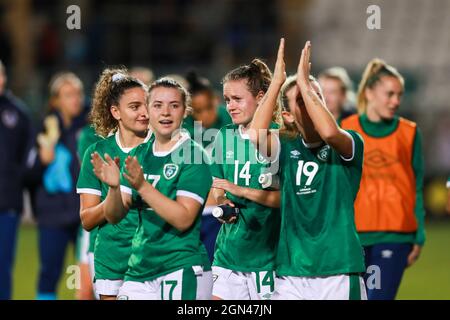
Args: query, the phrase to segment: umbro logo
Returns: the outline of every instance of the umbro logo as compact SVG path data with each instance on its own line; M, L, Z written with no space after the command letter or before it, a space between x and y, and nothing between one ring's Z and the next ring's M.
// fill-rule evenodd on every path
M296 159L298 159L301 153L297 150L294 150L290 152L290 157Z
M364 157L364 161L366 165L379 169L379 168L386 167L390 166L399 161L398 160L398 159L390 155L385 153L379 149L375 149L367 153Z
M226 158L233 158L234 154L234 152L232 151L227 151L226 154Z

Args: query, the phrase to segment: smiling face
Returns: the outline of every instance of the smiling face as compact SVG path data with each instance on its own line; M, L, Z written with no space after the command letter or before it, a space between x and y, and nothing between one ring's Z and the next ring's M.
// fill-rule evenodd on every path
M159 137L167 140L171 138L173 133L176 130L180 128L184 115L186 109L183 101L181 92L176 88L168 87L164 87L156 87L151 90L149 100L149 109L150 123L157 138Z
M224 83L223 88L224 99L226 103L227 110L231 117L234 124L246 126L252 119L257 107L258 102L264 94L260 92L257 97L254 97L248 88L246 79L242 79L240 80L231 80Z
M372 121L389 120L394 117L399 107L404 90L401 81L397 78L393 76L384 76L371 88L366 88L365 94L367 99L367 115Z
M149 122L149 118L147 106L147 95L145 90L140 87L135 87L124 91L119 101L119 106L111 106L111 112L113 116L119 123L119 127L121 131L123 130L130 131L140 136L148 130Z

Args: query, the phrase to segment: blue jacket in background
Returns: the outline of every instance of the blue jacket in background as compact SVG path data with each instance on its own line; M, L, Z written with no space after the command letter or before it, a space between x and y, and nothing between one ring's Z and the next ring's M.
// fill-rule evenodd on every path
M5 91L3 95L0 95L0 212L15 212L21 214L23 207L23 192L29 152L34 142L32 125L25 105L9 91Z
M49 227L68 227L76 225L80 223L79 207L79 197L76 193L76 183L80 169L80 165L77 156L77 141L79 133L86 123L86 114L85 112L73 120L71 127L64 128L61 117L58 112L51 112L58 118L61 135L58 141L58 149L63 149L64 153L64 159L70 158L70 164L68 167L68 174L70 174L70 179L65 175L57 175L61 172L60 168L50 168L53 163L45 167L40 161L39 156L36 156L33 167L29 174L34 181L34 186L31 193L32 197L32 205L34 214L39 225ZM54 191L54 184L49 184L48 179L65 179L58 182L64 187L59 191ZM69 182L71 188L66 188ZM50 170L51 176L47 170Z

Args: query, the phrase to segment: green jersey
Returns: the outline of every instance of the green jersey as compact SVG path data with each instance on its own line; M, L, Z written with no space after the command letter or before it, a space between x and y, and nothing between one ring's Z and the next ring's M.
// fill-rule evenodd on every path
M114 224L104 223L98 227L98 232L94 246L95 278L113 280L123 278L128 267L128 260L131 254L131 242L138 225L138 217L137 210L131 210L120 223ZM95 176L91 162L91 153L96 152L103 157L106 152L113 158L118 157L122 166L132 148L123 148L120 143L118 131L116 134L111 136L92 145L86 150L77 184L77 193L82 194L91 194L99 196L102 202L106 197L109 187L103 183ZM150 139L150 134L146 139Z
M121 180L121 191L132 195L133 207L139 208L139 224L132 245L132 252L129 262L129 269L124 280L142 282L152 280L180 269L197 265L203 266L205 270L210 270L210 265L206 250L200 239L200 223L201 213L212 184L212 179L208 164L204 162L197 164L193 161L189 161L191 156L199 153L204 156L204 150L187 135L183 135L179 142L168 152L154 152L154 140L141 145L130 154L136 156L143 169L145 179L149 182L161 193L171 200L176 200L178 196L188 197L197 201L202 205L193 224L188 230L181 232L167 222L142 200L135 190L131 188L128 182L122 175Z
M343 159L337 152L328 145L306 146L301 138L292 139L282 138L281 143L280 163L281 173L281 228L277 256L277 274L281 276L292 276L315 277L343 274L364 272L365 268L363 256L363 250L359 240L354 221L354 201L358 191L361 177L363 161L363 141L359 134L348 130L353 140L353 157L347 160Z
M279 210L267 207L247 199L238 197L226 191L226 197L232 201L241 211L235 224L222 224L217 238L213 265L241 272L253 272L274 269L280 222ZM262 158L246 134L242 133L241 127L231 124L222 128L217 136L213 150L211 170L214 177L230 181L237 185L249 188L263 190L259 180L260 175L266 173L271 165L266 159Z
M77 143L77 151L80 162L83 160L85 152L88 148L90 146L96 142L100 140L105 139L104 138L96 134L94 128L90 125L86 125L82 130L78 138ZM97 233L97 227L89 231L89 239L88 252L93 252L93 250Z
M78 155L81 161L84 157L84 154L88 147L96 142L100 140L103 140L104 138L96 134L94 128L90 125L86 125L82 130L78 138L77 143L77 149Z

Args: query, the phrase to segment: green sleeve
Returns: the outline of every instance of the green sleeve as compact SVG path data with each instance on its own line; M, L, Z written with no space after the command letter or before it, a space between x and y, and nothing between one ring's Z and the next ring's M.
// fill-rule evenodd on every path
M82 130L78 139L77 146L77 151L80 159L83 159L84 157L85 152L89 146L90 146L94 143L102 139L104 139L97 135L96 134L92 126L89 125L85 127Z
M101 182L96 176L93 171L93 166L91 162L91 155L95 150L96 144L93 144L87 148L83 158L79 175L76 188L77 188L77 193L86 193L101 196Z
M177 184L177 196L184 196L189 197L197 201L202 205L205 203L212 184L212 177L207 164L204 163L200 164L185 164Z
M127 157L123 158L123 163L121 163L120 178L120 191L131 195L135 195L136 191L132 189L132 188L128 181L124 176L123 173L126 173L125 164L125 160ZM139 150L141 150L141 144L133 149L129 152L129 156L133 157L136 156L141 166L143 168L143 164L141 159L139 156Z
M350 159L346 159L341 156L343 164L353 166L357 168L361 171L362 171L363 162L364 154L364 143L363 139L360 134L355 131L351 130L344 130L350 134L353 140L353 156L350 161Z
M415 243L422 246L425 242L425 228L424 224L425 212L423 201L423 189L424 167L424 162L422 150L422 139L421 132L417 128L414 142L412 164L416 180L416 191L415 214L417 220L418 228L416 234Z
M214 139L213 148L211 152L211 158L210 169L212 176L217 178L224 179L223 165L225 157L224 153L226 153L224 141L224 133L223 135L224 130L220 130L217 134L216 138Z

